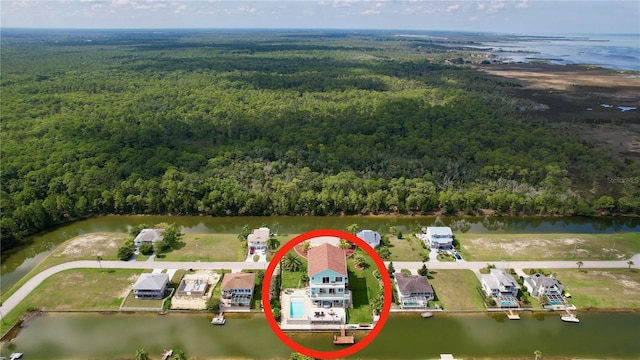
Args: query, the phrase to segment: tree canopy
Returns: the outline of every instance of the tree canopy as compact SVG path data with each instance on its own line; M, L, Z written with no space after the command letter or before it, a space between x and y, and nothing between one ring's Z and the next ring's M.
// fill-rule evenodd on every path
M487 76L465 65L446 65L440 60L452 50L427 40L407 39L381 34L330 36L288 33L283 34L178 32L167 34L103 32L2 33L2 97L0 198L2 249L13 247L26 235L78 218L99 214L308 215L407 213L479 214L488 209L500 214L561 214L565 215L640 214L640 191L633 181L596 186L611 176L636 180L640 171L636 163L629 163L548 126L544 119L517 110L522 100L505 95L504 89L518 85Z

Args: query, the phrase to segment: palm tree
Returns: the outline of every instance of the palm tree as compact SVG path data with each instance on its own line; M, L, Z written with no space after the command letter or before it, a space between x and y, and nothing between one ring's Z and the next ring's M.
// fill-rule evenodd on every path
M352 225L347 226L346 230L351 233L354 234L358 232L359 228L359 227L357 223L350 224Z
M635 264L632 260L628 260L630 261L627 261L628 267L629 272L630 270L632 265L633 266Z
M100 255L97 255L96 258L100 268L100 272L102 272L101 262L103 259L104 258Z
M288 253L283 257L282 262L282 266L285 270L292 271L294 272L299 270L302 266L302 262L300 258L292 253Z
M351 247L351 243L348 241L344 239L340 239L338 246L339 248L343 249L347 249Z
M535 360L537 360L541 359L542 353L541 351L537 350L535 350L534 352L535 358Z
M177 349L173 354L173 360L186 360L187 358L184 351L181 349Z
M582 266L583 266L583 262L581 261L577 261L576 263L578 266L579 271Z

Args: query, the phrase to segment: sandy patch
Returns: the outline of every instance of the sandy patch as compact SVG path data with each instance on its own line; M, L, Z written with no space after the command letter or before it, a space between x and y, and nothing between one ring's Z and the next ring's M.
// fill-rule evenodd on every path
M87 234L75 238L68 241L63 249L59 252L58 256L78 256L89 253L95 253L95 255L102 255L102 252L107 249L118 249L120 243L119 239L113 236L98 234Z
M584 255L591 254L588 250L580 248L581 244L585 243L585 240L576 238L546 239L528 239L514 242L512 239L486 238L475 238L469 240L471 247L483 252L487 252L525 258L532 254L538 254L542 257L552 257L557 254L560 249L566 251L566 247L573 247L572 252Z
M202 310L206 309L207 300L211 297L211 293L220 279L221 275L212 271L206 270L197 270L196 272L187 274L184 275L183 280L188 281L207 281L208 285L208 289L206 294L202 296L186 296L174 295L171 300L171 309L185 309Z

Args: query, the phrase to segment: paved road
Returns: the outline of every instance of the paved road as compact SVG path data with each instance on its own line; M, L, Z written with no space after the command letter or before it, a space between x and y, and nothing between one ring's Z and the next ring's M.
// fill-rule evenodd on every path
M442 269L460 269L479 270L486 267L489 262L499 268L512 268L516 269L531 268L553 269L554 268L577 268L577 261L570 261L478 261L441 262L435 261L426 263L428 268L433 270ZM627 260L619 260L617 261L583 261L582 268L628 268ZM395 270L406 269L413 271L422 267L423 263L419 262L393 262ZM640 254L636 254L631 259L634 263L633 268L639 268L640 264ZM388 261L384 264L388 266Z
M106 269L230 269L233 273L246 269L266 269L269 263L261 262L166 262L161 261L143 262L102 261L101 266ZM98 262L94 260L76 261L64 263L42 271L29 280L0 306L0 314L4 315L8 313L16 306L43 281L50 276L62 271L80 268L99 268ZM504 262L490 262L498 268L514 268L518 269L529 268L577 268L576 261L516 261ZM487 266L487 262L479 262L460 261L456 262L428 262L429 269L468 269L476 271ZM619 261L583 261L583 268L628 268L627 260ZM422 267L423 262L394 262L394 269L407 269L413 272ZM638 268L640 264L640 254L636 254L631 259L634 263L634 268Z

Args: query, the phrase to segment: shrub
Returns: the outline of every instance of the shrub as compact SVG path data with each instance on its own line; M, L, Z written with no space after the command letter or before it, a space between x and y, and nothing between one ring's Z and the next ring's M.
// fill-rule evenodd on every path
M260 256L256 254L256 255L253 256L253 260L254 262L258 262L260 258Z
M153 254L154 250L153 245L148 243L143 243L139 248L140 253L144 255L149 255Z
M384 260L388 260L389 259L391 254L389 250L386 246L380 246L377 250L378 255Z
M214 312L216 312L220 310L220 298L212 295L207 302L207 310Z
M397 236L398 239L403 239L403 233L400 231L398 231Z
M120 247L118 251L118 258L123 261L127 261L128 260L134 255L134 250L130 247L125 245L121 247Z

